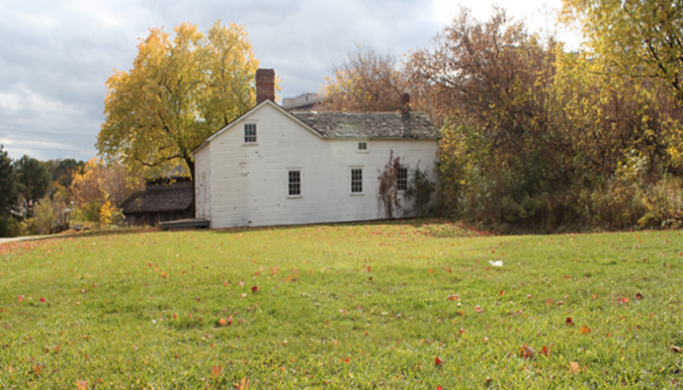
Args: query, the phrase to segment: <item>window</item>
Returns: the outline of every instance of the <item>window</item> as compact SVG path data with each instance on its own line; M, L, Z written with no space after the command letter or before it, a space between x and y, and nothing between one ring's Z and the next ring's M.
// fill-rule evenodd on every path
M256 143L257 141L256 124L254 123L248 123L244 125L244 142L247 143Z
M297 196L301 195L301 178L300 171L296 170L289 170L289 196Z
M406 167L400 167L398 168L397 177L397 190L402 191L403 191L407 190L408 186L408 168Z
M352 169L351 172L351 192L354 193L362 193L363 191L362 173L362 169Z
M365 152L369 149L368 148L367 142L358 142L358 151Z

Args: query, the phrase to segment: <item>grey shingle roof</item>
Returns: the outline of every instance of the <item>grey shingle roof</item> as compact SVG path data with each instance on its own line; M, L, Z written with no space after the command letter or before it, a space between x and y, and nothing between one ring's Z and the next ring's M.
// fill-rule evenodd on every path
M388 139L438 139L440 134L437 128L429 121L424 113L410 113L404 116L401 112L336 112L297 111L289 113L318 132L325 138L351 138Z
M169 185L163 185L159 184L153 185L148 185L144 191L139 191L131 195L121 206L124 214L185 210L192 206L193 198L193 189L192 182L188 180L177 181Z

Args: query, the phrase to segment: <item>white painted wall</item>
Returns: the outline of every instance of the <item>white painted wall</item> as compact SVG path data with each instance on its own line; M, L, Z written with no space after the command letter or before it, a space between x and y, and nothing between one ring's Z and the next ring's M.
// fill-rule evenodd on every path
M195 152L197 179L206 173L207 181L207 204L202 204L201 183L197 187L197 217L210 219L212 228L243 226L279 225L370 220L384 218L384 208L378 199L378 177L389 160L390 151L412 170L419 163L420 169L433 168L437 147L437 140L358 140L324 139L271 104L264 104L236 122L213 138L206 146ZM288 196L288 172L291 168L301 171L301 197ZM363 194L351 194L351 168L363 168ZM244 123L256 123L258 140L256 145L244 144ZM358 141L368 142L368 151L364 153L357 150Z

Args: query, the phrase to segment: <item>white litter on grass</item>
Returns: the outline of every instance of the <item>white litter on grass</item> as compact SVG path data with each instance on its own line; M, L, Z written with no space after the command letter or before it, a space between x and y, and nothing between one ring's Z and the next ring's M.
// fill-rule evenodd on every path
M502 267L503 265L503 261L494 261L490 260L488 261L491 266L498 267Z

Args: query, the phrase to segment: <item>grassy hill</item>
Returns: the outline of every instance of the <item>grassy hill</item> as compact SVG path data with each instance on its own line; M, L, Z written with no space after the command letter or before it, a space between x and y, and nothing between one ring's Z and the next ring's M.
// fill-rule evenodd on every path
M683 242L680 231L544 236L485 236L452 224L425 221L393 224L344 225L217 231L151 232L107 234L0 245L0 388L134 388L138 389L201 388L421 388L606 388L619 386L673 388L683 380L681 310L683 299Z

